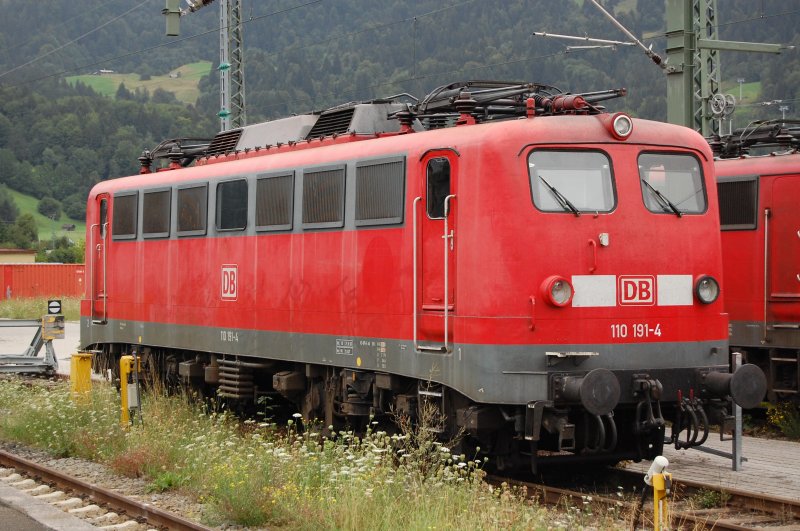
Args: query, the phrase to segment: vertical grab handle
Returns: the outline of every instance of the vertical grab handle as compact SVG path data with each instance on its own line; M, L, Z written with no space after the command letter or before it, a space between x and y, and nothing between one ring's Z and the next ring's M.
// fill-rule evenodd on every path
M592 255L593 259L592 264L589 269L589 272L592 273L597 269L597 243L592 239L588 239L588 243L592 248Z
M89 231L90 235L90 242L89 246L91 259L91 265L90 288L91 310L91 317L93 321L95 317L95 302L96 294L95 283L97 262L96 257L97 250L94 243L94 233L95 227L99 227L99 224L92 224Z
M103 263L102 267L103 273L103 322L107 322L107 303L108 299L107 288L107 247L108 225L108 221L101 226L101 232L103 251Z
M763 327L762 344L767 343L768 341L768 330L767 326L768 318L767 311L768 313L768 261L769 227L770 209L768 208L764 210L764 289L763 312Z
M417 207L422 198L417 196L413 201L412 213L413 217L412 228L413 226L413 250L412 254L413 266L413 340L415 351L419 350L417 333L418 319L418 250Z
M454 236L449 231L448 221L450 210L450 201L456 197L455 193L445 197L444 202L444 232L443 236L444 248L443 250L444 264L444 345L445 351L449 352L448 339L449 298L449 254L453 244L452 240Z

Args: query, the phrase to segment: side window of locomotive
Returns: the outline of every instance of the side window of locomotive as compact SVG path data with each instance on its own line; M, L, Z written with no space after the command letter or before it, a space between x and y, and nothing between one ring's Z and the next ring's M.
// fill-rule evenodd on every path
M638 160L639 172L643 200L647 209L654 213L679 214L697 214L704 213L707 207L706 194L703 176L699 161L693 156L685 154L667 153L641 153Z
M302 197L302 221L304 229L344 227L345 173L345 167L338 167L333 169L322 169L304 172L303 176Z
M528 156L529 177L533 202L537 209L546 212L564 212L568 213L591 212L610 212L617 206L611 164L606 154L595 151L535 150Z
M265 231L290 230L292 226L294 191L294 172L286 174L259 177L256 182L256 230Z
M450 193L450 178L451 172L449 159L444 158L437 158L429 161L427 167L426 176L427 196L427 213L429 218L434 219L444 219L444 203L445 199Z
M728 178L719 177L717 185L720 213L721 230L752 230L757 228L758 212L758 179L755 175L746 177Z
M373 161L356 164L356 193L355 226L362 226L392 224L401 223L403 219L403 214L405 171L405 163L404 158L395 158L379 161Z
M114 196L112 227L113 240L130 240L136 238L137 228L138 193L132 193L118 194Z
M177 191L177 232L179 236L186 236L203 235L206 233L207 213L207 185L194 185L179 187Z
M247 180L242 179L218 183L216 191L216 226L218 230L228 231L237 230L243 230L247 226L248 192Z
M102 199L100 203L100 237L105 240L108 218L108 203L107 199Z
M155 191L145 191L143 194L142 230L144 238L168 237L170 230L170 217L171 191L168 189Z

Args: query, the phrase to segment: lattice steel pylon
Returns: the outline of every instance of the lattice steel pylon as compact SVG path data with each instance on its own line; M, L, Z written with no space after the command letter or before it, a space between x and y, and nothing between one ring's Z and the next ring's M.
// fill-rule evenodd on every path
M243 45L243 33L241 11L241 0L220 0L220 63L219 67L220 75L220 127L221 131L243 127L246 123Z
M243 37L241 0L219 0L220 9L219 22L220 63L218 68L220 73L220 126L221 131L246 126L243 54ZM179 36L180 17L199 10L211 4L215 0L186 0L187 8L180 9L180 0L166 0L166 6L162 13L166 18L166 34L170 36Z
M698 131L702 131L704 135L719 134L719 122L715 120L711 108L711 98L720 91L720 73L719 54L717 49L697 46L693 54L694 71L693 76L693 96L694 100L693 113L693 128ZM701 39L718 41L716 10L717 0L692 0L693 22L693 27L698 43Z
M717 0L667 0L666 14L667 22L667 118L669 122L691 127L707 136L718 133L719 125L711 105L713 99L720 91L720 71L719 50L725 50L745 52L776 53L789 47L777 44L718 41Z

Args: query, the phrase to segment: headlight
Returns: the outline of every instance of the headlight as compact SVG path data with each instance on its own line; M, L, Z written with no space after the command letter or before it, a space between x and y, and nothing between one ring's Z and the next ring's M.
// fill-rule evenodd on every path
M700 302L706 304L710 304L718 299L720 292L720 288L718 283L712 276L703 276L698 279L695 288L695 293Z
M558 307L563 307L568 305L572 299L573 293L573 288L569 281L565 278L560 276L550 276L542 283L542 290L546 300L551 304Z
M617 113L612 120L612 133L618 140L623 140L629 137L632 132L633 125L630 117L623 113Z

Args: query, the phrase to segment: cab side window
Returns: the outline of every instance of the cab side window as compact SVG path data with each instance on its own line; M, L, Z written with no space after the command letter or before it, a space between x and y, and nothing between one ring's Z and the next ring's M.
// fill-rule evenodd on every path
M426 175L427 185L427 213L429 218L434 219L443 219L445 214L444 205L445 199L450 193L451 188L450 179L451 171L449 159L444 158L435 158L428 162Z

